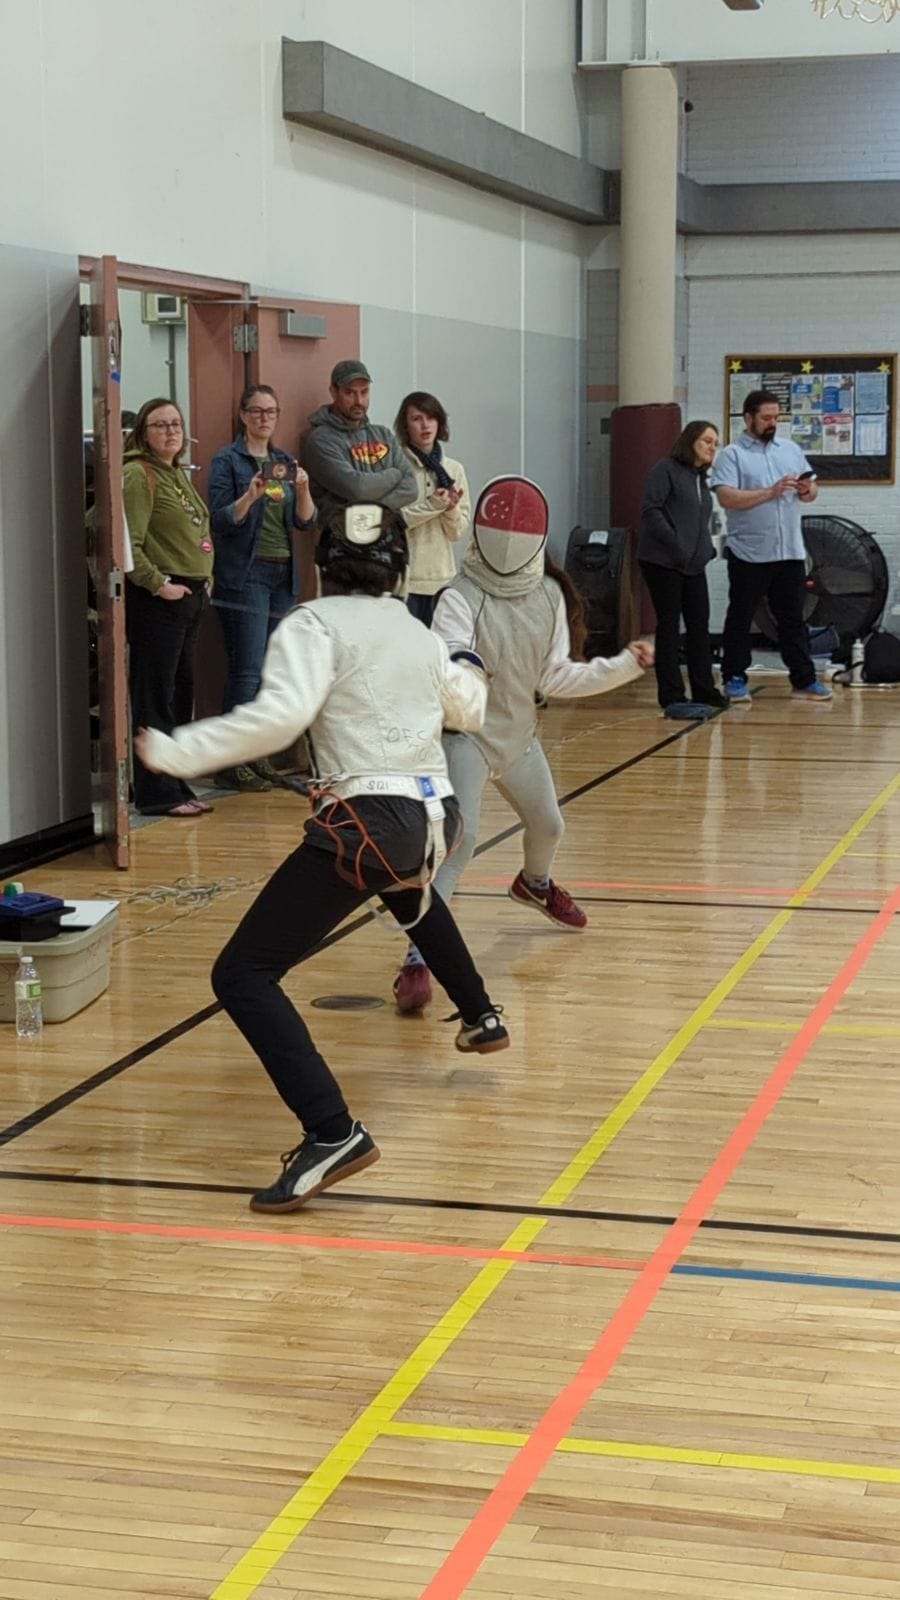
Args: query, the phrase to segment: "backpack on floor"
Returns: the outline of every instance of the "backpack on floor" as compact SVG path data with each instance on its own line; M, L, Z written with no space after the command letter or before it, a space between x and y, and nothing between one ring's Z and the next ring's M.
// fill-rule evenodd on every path
M875 631L865 640L862 675L864 682L872 684L900 683L900 638L887 631Z

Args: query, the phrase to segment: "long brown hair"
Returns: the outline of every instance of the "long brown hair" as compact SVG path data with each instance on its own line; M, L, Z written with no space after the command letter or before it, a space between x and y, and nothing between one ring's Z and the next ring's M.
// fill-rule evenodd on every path
M126 451L138 449L152 456L156 454L147 439L147 420L154 410L167 406L174 408L178 413L182 427L182 445L173 460L173 465L180 465L180 459L188 444L184 421L184 416L179 405L168 397L156 397L145 402L136 415L132 429L125 439L123 447Z
M715 433L718 441L719 435L719 430L715 423L704 420L698 419L687 423L671 450L670 457L677 462L688 467L696 467L694 456L694 445L696 441L705 431L710 430ZM709 469L703 468L704 472Z
M570 637L570 659L577 661L584 661L584 648L587 636L587 627L584 603L571 578L545 551L544 562L545 573L559 584L563 594Z
M426 391L414 391L407 395L401 402L394 424L394 433L404 447L409 447L410 443L407 419L408 408L418 409L428 417L437 421L438 427L436 439L439 443L449 441L449 421L446 410L438 398Z

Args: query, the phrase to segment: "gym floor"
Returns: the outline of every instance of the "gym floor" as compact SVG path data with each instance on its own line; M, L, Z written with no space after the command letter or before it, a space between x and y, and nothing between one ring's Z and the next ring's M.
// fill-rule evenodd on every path
M7 1127L0 1136L2 1319L1 1599L356 1600L677 1600L896 1600L900 1583L900 1004L900 848L899 701L890 691L838 690L830 706L792 702L785 680L762 678L753 703L695 727L661 721L649 682L597 700L551 707L540 722L568 824L554 873L590 913L585 934L566 934L505 896L522 856L516 818L494 793L455 909L513 1036L509 1051L473 1062L456 1054L443 995L421 1019L394 1013L390 985L404 946L363 911L287 982L383 1152L380 1164L284 1219L251 1215L247 1195L274 1176L296 1128L208 989L209 965L259 884L297 841L305 808L288 792L217 798L214 816L158 822L135 835L131 872L116 876L98 848L36 870L28 885L79 897L122 896L109 993L34 1045L1 1035ZM371 1010L309 1008L333 996L371 999Z

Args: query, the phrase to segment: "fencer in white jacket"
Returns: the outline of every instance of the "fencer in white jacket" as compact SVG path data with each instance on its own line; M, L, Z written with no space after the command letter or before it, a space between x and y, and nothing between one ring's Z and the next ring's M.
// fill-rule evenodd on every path
M316 803L302 843L271 877L215 963L211 980L216 996L263 1063L280 1095L301 1123L306 1138L284 1158L281 1177L251 1200L254 1211L295 1211L316 1194L376 1161L380 1153L363 1123L350 1117L341 1089L279 981L356 907L377 894L401 926L414 926L417 943L459 1012L458 1049L481 1054L506 1047L509 1037L446 905L429 887L434 874L460 837L459 807L451 790L441 740L442 726L476 730L483 721L487 690L478 656L463 649L457 659L392 596L403 587L408 552L402 519L380 507L353 506L339 512L322 535L316 555L322 574L322 598L297 607L272 634L257 699L227 714L178 728L171 737L151 729L139 733L137 747L146 766L175 775L197 775L271 755L308 730L318 773Z

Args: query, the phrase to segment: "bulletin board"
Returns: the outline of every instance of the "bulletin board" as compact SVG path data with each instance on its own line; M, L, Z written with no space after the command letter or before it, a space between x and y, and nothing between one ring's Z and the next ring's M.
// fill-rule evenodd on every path
M892 484L895 477L895 428L894 403L897 357L891 354L815 356L751 355L725 357L725 414L728 418L729 443L744 431L742 404L751 390L766 389L778 397L780 408L777 436L793 440L803 450L822 485Z

